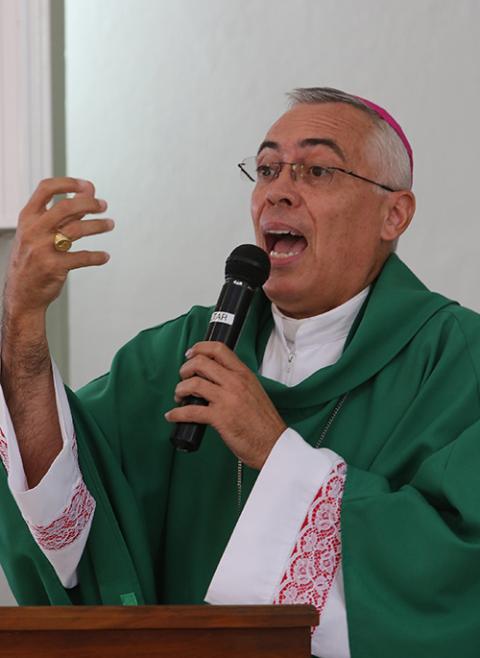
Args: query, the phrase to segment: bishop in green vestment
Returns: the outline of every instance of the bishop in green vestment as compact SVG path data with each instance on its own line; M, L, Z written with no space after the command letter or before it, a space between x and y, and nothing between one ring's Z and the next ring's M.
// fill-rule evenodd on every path
M10 492L5 472L1 476L0 558L19 604L202 603L217 568L237 527L239 515L286 427L294 429L311 448L328 449L346 464L345 488L341 500L341 557L348 636L346 645L321 637L313 643L313 654L324 658L399 658L448 657L477 658L480 651L480 624L476 610L480 595L479 376L480 358L480 316L428 290L391 249L414 215L414 197L410 190L412 165L408 142L396 122L380 108L339 91L317 89L296 91L293 107L271 128L255 159L252 211L258 244L271 253L272 276L254 301L235 356L226 347L202 342L212 309L196 307L180 318L143 332L119 351L109 372L68 398L76 433L81 473L97 507L78 570L78 585L67 590L34 540ZM271 301L287 316L300 319L319 315L345 302L369 285L369 292L349 332L340 358L291 387L259 374L273 325ZM175 453L169 441L172 421L198 420L209 424L201 449L195 454ZM172 401L191 394L203 395L211 403L206 408L172 408ZM383 159L370 140L375 129L397 159ZM244 464L240 501L235 484L239 458ZM2 379L17 434L14 398ZM243 408L238 391L252 404Z

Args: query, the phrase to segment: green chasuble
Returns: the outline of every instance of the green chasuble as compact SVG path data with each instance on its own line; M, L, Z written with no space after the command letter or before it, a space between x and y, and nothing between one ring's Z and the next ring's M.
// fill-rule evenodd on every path
M341 359L291 388L260 376L261 383L286 422L314 446L340 398L348 392L345 403L332 424L323 445L344 457L348 466L342 509L343 568L351 658L479 658L480 646L480 406L478 375L480 364L480 316L427 289L395 255L390 256L352 329ZM75 425L81 470L97 505L87 546L79 567L79 586L65 591L30 535L9 492L4 471L1 475L2 496L0 538L0 555L8 580L20 604L56 604L201 603L239 514L236 487L236 459L213 429L208 428L201 449L195 454L176 453L169 442L172 426L164 420L164 413L174 406L174 390L186 348L203 339L212 309L195 307L187 315L141 333L118 352L109 372L75 394L68 392ZM238 355L256 373L273 325L268 301L258 293L239 342ZM243 493L246 500L257 476L256 470L245 468Z

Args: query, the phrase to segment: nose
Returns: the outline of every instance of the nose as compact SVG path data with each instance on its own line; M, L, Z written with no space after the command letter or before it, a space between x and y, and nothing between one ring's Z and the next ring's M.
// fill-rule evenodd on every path
M290 166L284 166L281 170L276 178L269 183L265 193L265 197L267 202L272 205L283 205L295 207L301 204L301 197L298 191L294 176Z

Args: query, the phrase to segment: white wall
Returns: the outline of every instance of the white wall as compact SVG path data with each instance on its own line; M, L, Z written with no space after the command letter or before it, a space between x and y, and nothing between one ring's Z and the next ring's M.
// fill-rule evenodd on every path
M118 227L112 235L88 241L110 251L113 259L104 269L73 273L70 290L71 378L74 387L106 369L115 350L138 330L177 315L195 303L214 303L222 278L225 257L235 244L252 240L248 208L249 191L237 175L235 164L244 156L253 154L270 123L284 110L283 92L297 86L331 85L363 95L389 108L405 129L415 149L416 222L401 244L400 253L428 284L480 310L478 246L480 231L477 202L480 142L477 111L480 103L480 3L476 0L404 0L400 2L378 0L158 0L66 0L67 87L67 144L69 173L94 180L100 196L107 199Z

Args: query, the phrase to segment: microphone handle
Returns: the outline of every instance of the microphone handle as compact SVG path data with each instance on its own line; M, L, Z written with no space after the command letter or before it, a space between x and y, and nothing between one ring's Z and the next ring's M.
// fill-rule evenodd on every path
M255 290L243 281L228 278L222 289L204 340L209 341L220 341L234 351ZM207 425L191 422L193 423L177 423L171 438L171 442L177 450L185 452L193 452L199 449ZM188 396L182 402L180 406L191 405L198 405L207 406L208 402L202 398L194 396Z

